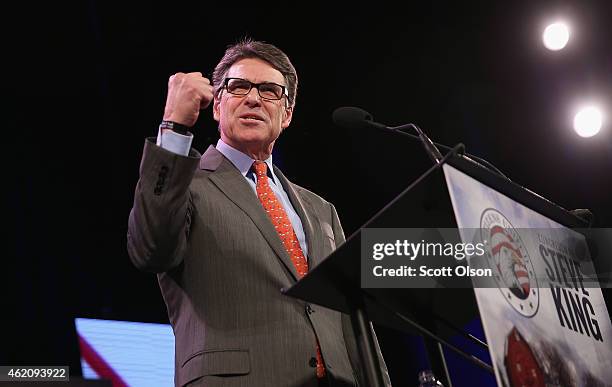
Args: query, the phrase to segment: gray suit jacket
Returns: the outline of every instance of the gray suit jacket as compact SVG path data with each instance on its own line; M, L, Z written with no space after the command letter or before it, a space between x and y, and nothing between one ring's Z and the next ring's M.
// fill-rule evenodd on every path
M159 283L175 335L175 385L182 386L189 384L205 386L317 386L313 359L317 337L330 377L340 385L354 385L356 379L361 379L353 333L346 317L335 311L284 296L279 292L297 281L297 273L283 245L254 192L237 169L211 145L202 157L193 148L187 158L157 147L151 138L145 144L133 208L129 216L128 251L133 263L140 269L157 273ZM279 170L274 170L302 221L308 244L308 260L310 267L315 266L345 240L334 206L311 192L288 181Z

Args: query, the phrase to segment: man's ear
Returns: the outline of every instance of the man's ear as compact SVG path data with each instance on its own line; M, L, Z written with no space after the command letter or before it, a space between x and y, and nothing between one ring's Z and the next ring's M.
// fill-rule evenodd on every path
M283 115L283 119L281 123L281 128L284 129L289 126L289 125L291 121L294 107L292 106L288 107L285 107Z
M215 97L213 101L213 118L218 122L219 122L220 114L220 110L219 103L220 105L220 100Z

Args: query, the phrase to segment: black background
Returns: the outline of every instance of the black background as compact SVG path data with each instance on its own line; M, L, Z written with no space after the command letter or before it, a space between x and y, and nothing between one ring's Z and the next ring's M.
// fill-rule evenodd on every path
M331 122L331 111L342 105L360 106L388 125L416 122L434 140L451 145L462 141L470 152L486 158L516 182L566 208L591 208L599 226L611 226L612 106L612 3L607 1L415 2L394 5L375 2L293 4L266 2L237 3L229 2L115 3L92 1L27 3L3 12L4 124L3 146L6 202L5 297L1 364L68 364L78 370L78 353L72 325L74 316L153 322L168 322L154 275L138 272L127 259L125 234L145 136L154 136L163 113L168 76L176 72L200 71L209 76L227 46L245 35L275 44L287 53L297 69L300 83L293 122L276 144L274 158L290 179L334 202L348 236L430 165L419 143L387 133L341 129ZM397 333L381 330L382 342L395 382L415 386L413 344L399 339ZM578 105L591 100L599 103L609 118L598 136L582 139L573 132L572 119ZM572 37L566 49L551 53L541 45L542 28L559 16L571 23ZM219 136L210 110L206 110L196 126L194 146L202 151Z

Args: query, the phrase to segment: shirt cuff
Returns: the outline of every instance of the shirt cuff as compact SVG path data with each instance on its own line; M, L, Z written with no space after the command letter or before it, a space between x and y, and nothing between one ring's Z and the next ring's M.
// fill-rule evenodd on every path
M191 147L193 136L191 133L184 135L177 133L171 130L163 130L159 129L156 144L161 147L167 150L172 152L183 156L187 156Z

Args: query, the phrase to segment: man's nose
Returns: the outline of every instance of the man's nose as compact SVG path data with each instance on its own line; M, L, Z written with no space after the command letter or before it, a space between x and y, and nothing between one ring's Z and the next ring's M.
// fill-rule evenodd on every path
M246 102L249 103L254 104L252 103L259 104L261 101L261 97L256 87L252 87L250 91L245 95Z

